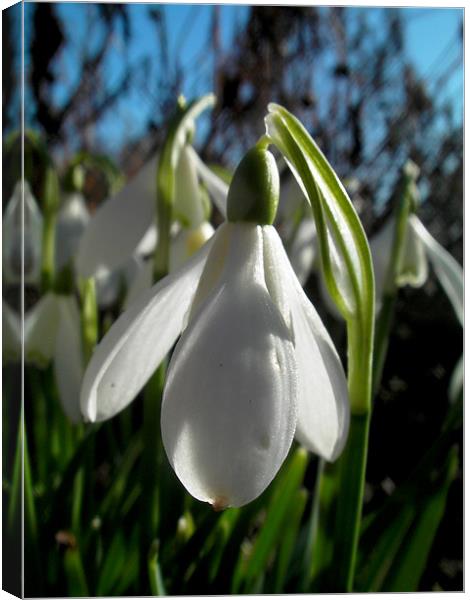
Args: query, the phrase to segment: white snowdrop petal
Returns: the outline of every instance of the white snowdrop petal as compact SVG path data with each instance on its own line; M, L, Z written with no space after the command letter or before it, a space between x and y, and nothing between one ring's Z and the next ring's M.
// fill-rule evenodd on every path
M79 193L70 193L66 198L58 214L56 229L56 269L61 270L75 254L77 250L81 237L90 219L90 216L83 196Z
M25 316L24 331L24 342L25 362L35 364L42 369L49 363L54 354L57 333L59 321L58 316L58 297L54 294L50 292L43 296Z
M22 210L23 198L21 180L16 185L12 196L7 205L2 221L2 254L3 276L6 284L21 284L22 261L24 268L24 283L32 285L38 285L40 278L43 219L36 201L31 192L28 182L24 180L24 220ZM22 235L23 223L24 222L24 238ZM22 247L24 242L23 253Z
M87 420L94 421L106 420L122 410L131 402L153 373L176 340L182 329L185 316L191 304L210 246L210 240L182 269L164 278L153 287L142 294L117 320L96 348L84 377L81 394L81 410Z
M170 244L169 263L169 271L171 272L181 267L199 248L203 246L206 241L211 238L214 233L214 229L211 224L207 222L203 222L197 227L189 229L183 229L175 235Z
M103 202L92 217L86 229L81 237L77 255L76 266L80 276L89 277L94 275L100 267L112 270L122 264L131 256L151 224L155 217L156 195L156 179L157 157L153 157L128 184L113 197Z
M57 302L59 311L57 317L59 321L54 354L54 371L60 400L65 413L72 423L77 423L81 421L80 402L80 387L84 369L82 353L80 313L76 299L72 296L58 296Z
M429 272L425 249L422 240L415 233L411 225L413 215L410 215L408 220L404 245L403 259L401 265L400 272L397 277L397 285L401 287L407 285L414 287L421 287L427 280Z
M463 326L464 305L463 298L463 268L446 249L441 246L427 230L416 215L410 215L410 226L425 246L428 257L431 261L440 283L445 291L453 307L457 317Z
M129 284L128 290L124 302L124 307L126 309L134 303L142 294L144 292L148 290L152 287L153 277L153 260L146 260L141 263L137 272Z
M15 362L20 360L21 356L21 322L20 317L3 299L2 306L2 354L3 362Z
M188 146L187 150L193 161L199 175L199 176L206 186L209 193L214 203L224 218L226 216L227 206L227 198L229 186L208 167L204 163L200 158L195 150L190 146Z
M179 219L187 226L191 228L199 226L204 219L204 207L199 189L197 168L187 145L182 150L175 174L175 192L173 213L175 218Z
M260 227L227 224L225 231L230 230L230 245L224 271L217 286L191 319L174 352L169 369L164 394L161 419L163 442L168 457L178 477L193 496L218 508L244 505L258 496L270 483L287 455L294 435L296 416L297 377L294 354L289 332L278 310L272 301L262 280L263 249Z
M147 230L138 245L135 251L135 254L140 257L144 257L149 255L153 253L156 247L158 236L157 227L154 221Z
M279 293L274 289L281 281L288 294L292 323L292 329L298 372L298 420L295 438L308 449L330 461L335 460L342 450L346 441L349 425L349 415L350 411L346 379L341 362L330 337L315 309L303 291L291 266L276 230L272 227L267 226L263 228L265 244L265 267L268 289L273 297ZM276 269L280 274L277 279L269 278L268 274Z

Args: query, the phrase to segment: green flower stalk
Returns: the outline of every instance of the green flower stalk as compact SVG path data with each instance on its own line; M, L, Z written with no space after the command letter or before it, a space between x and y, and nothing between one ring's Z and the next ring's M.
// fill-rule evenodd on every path
M158 162L157 173L157 194L156 217L158 237L154 259L154 280L157 281L166 275L169 271L170 231L173 218L176 184L176 172L184 149L194 133L194 121L201 112L215 103L215 98L211 93L186 105L184 98L180 98L177 112L170 123L169 130Z
M58 176L53 166L49 164L46 169L43 190L43 226L42 249L41 280L41 286L43 293L53 289L55 277L55 234L57 215L60 203L60 193Z
M417 250L411 245L418 241L412 234L409 224L409 216L415 211L417 202L417 194L416 181L419 171L415 164L408 160L403 170L403 191L400 202L396 209L393 230L393 241L385 273L385 277L381 286L382 290L381 306L377 321L375 336L375 349L373 379L373 389L375 393L380 385L394 313L398 288L407 283L413 283L422 284L427 275L427 266L425 262L425 273L420 273L415 267L417 261L405 260L411 255L417 255Z

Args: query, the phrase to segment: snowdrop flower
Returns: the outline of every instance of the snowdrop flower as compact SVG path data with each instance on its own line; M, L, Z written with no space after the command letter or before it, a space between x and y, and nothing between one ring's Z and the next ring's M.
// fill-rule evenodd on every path
M228 219L193 258L145 292L121 315L95 350L84 377L81 395L81 408L88 421L103 421L124 409L136 396L180 336L170 362L163 396L161 422L164 447L176 474L192 495L218 509L246 504L258 496L272 480L287 455L294 436L309 449L332 461L343 449L349 425L349 407L345 375L335 348L316 311L304 293L293 271L276 230L272 227L279 193L279 181L274 159L269 152L253 148L242 161L233 178L228 197Z
M84 363L82 353L80 313L77 301L73 295L58 295L48 291L25 316L24 331L25 362L36 366L41 369L45 368L53 361L54 372L60 399L64 412L72 423L77 423L82 420L80 411L79 392L84 370Z
M24 325L24 342L25 362L33 364L39 368L45 368L50 362L54 355L55 345L59 321L57 313L58 308L57 303L57 297L53 292L49 292L43 296L25 316Z
M424 246L420 238L416 235L409 219L407 225L404 243L403 257L400 270L396 280L396 284L399 288L408 285L414 287L422 287L428 276L428 263L426 257ZM394 218L390 218L376 235L371 238L370 245L373 263L376 285L377 304L381 302L383 292L389 266L395 234L396 222Z
M90 219L90 215L84 198L82 194L78 192L73 192L66 196L57 216L56 233L56 269L59 271L73 258L77 251L81 237Z
M141 245L145 239L144 249L152 251L157 239L155 227L156 177L158 158L156 154L128 184L113 197L102 203L95 213L80 240L76 264L79 275L86 278L94 276L98 270L104 268L111 271L125 263L138 247L142 253ZM185 187L189 171L195 169L198 179L202 180L207 187L215 203L223 210L228 186L205 166L191 147L187 146L182 150L176 173L177 190ZM199 208L194 206L194 199L188 198L185 202L176 206L179 216L191 223L197 220ZM180 192L179 197L184 197Z
M6 209L3 219L2 233L3 237L3 257L2 261L4 278L7 284L21 284L22 244L22 184L20 180L16 185L12 196ZM24 181L24 252L23 256L24 266L24 284L38 285L40 278L43 219L40 210L34 197L31 192L28 182Z
M214 234L214 228L207 220L208 210L203 201L205 195L201 193L198 176L198 168L205 170L205 182L212 181L213 198L217 198L217 205L221 213L225 216L226 210L226 199L228 188L217 176L207 174L208 169L200 160L195 152L190 146L186 146L182 152L176 176L176 180L173 216L179 221L172 224L169 252L169 272L176 270L198 250ZM153 280L153 260L146 260L130 285L124 303L125 308L145 290L151 287ZM156 226L152 226L144 237L137 249L136 254L141 256L153 251L157 238ZM183 227L178 223L184 223Z
M21 358L21 321L19 316L3 299L2 304L2 355L4 363L11 362L19 362Z
M80 387L84 372L84 363L81 336L81 325L79 308L75 296L56 296L56 318L58 322L53 358L54 374L62 407L69 420L74 424L81 422L82 418L80 407Z

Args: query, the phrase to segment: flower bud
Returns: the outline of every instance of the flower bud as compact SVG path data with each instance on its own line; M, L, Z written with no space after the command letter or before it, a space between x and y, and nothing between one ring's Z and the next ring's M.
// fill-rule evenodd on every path
M247 153L239 164L235 172L229 189L227 203L227 219L231 222L252 222L262 225L271 225L275 217L279 200L279 174L274 157L269 151L255 147Z

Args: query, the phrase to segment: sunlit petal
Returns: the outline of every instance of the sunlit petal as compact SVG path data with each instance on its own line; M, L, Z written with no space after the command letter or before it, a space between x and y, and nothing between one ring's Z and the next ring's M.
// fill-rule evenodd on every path
M162 432L165 449L175 472L192 495L219 508L244 505L259 495L272 480L287 454L294 434L296 418L295 404L297 377L294 354L289 332L279 311L272 301L265 287L263 269L263 239L259 225L224 225L223 235L229 236L229 248L224 269L218 284L192 317L174 352L169 369L162 407Z
M85 375L81 393L81 408L84 415L89 421L104 420L111 417L127 406L135 397L175 342L183 327L185 316L189 309L210 247L210 241L199 253L186 263L182 269L164 278L156 285L142 294L117 320L95 350Z
M72 296L58 296L57 300L58 310L56 317L59 321L54 354L54 371L61 403L67 416L73 423L81 422L80 401L80 387L84 369L83 364L81 337L80 314L76 299Z
M118 194L102 203L92 217L80 240L76 264L79 274L84 277L89 277L93 275L101 268L112 270L121 265L131 256L151 224L155 218L156 194L156 179L157 157L153 157L140 171Z
M214 203L217 207L221 214L225 217L227 209L227 203L228 185L209 168L204 163L193 148L189 146L188 151L196 167L199 176L205 185Z
M416 234L425 246L427 254L432 264L440 283L445 291L453 307L457 317L463 327L463 315L464 311L463 294L463 270L461 266L445 248L443 248L427 230L419 219L414 214L410 219L410 224Z
M182 151L179 160L175 175L175 193L173 213L175 218L180 220L186 227L193 228L198 226L204 221L204 207L199 188L197 169L188 146L185 146Z
M20 360L21 356L21 322L20 317L3 299L2 306L2 358L4 363L9 362L16 362Z
M275 297L282 293L278 289L281 284L287 297L286 304L289 308L299 379L298 419L296 437L306 448L331 461L339 455L345 445L349 424L349 404L346 377L342 365L331 339L315 309L305 294L290 264L277 232L271 227L264 227L266 280L270 293ZM289 317L284 310L285 319Z
M67 196L58 214L56 229L56 265L58 270L65 266L70 259L74 256L78 248L80 238L90 219L90 216L84 199L82 195L78 193L72 193Z
M21 182L17 182L12 196L9 201L3 217L2 226L2 260L4 281L8 284L17 284L21 283L22 263L24 268L24 282L31 285L39 284L40 274L43 220L40 210L27 182L24 180L24 220L22 209L23 199ZM24 237L22 233L23 221L24 223ZM24 242L23 251L22 246Z
M211 224L207 222L203 222L197 227L189 229L183 229L172 239L170 244L169 267L170 272L179 268L192 256L202 247L207 240L211 238L214 233L214 229Z
M58 316L58 297L54 294L49 292L41 298L25 316L24 330L25 358L26 362L35 364L42 369L49 363L54 354L57 333L59 321Z

